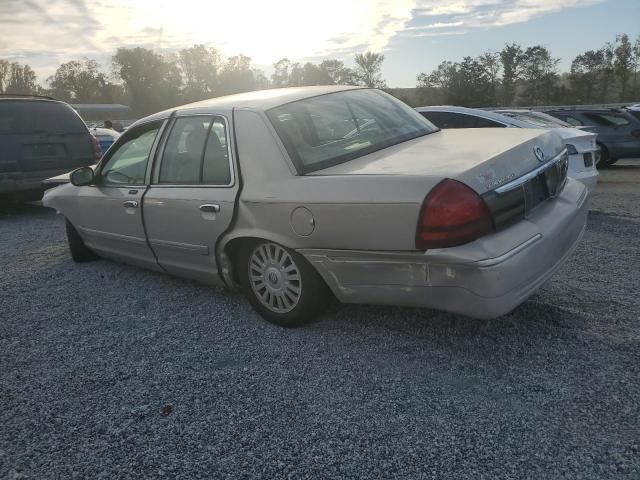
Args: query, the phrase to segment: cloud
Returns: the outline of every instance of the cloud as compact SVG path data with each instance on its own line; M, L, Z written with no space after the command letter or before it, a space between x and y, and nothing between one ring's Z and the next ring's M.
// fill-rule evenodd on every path
M431 17L435 16L444 18L443 22L455 23L462 28L490 28L525 22L540 16L570 8L583 7L600 3L606 0L465 0L446 2L432 0L421 0L416 10L417 17Z
M226 1L182 0L178 2L158 0L0 0L0 58L17 58L32 59L40 77L50 75L60 62L85 57L99 58L107 64L111 54L119 47L143 46L164 51L174 51L198 43L216 46L225 55L246 54L259 64L270 64L285 56L295 61L333 57L346 58L361 50L385 51L394 37L423 37L459 35L478 28L493 28L527 21L552 12L598 3L605 0L327 0L313 3L299 0L238 0Z

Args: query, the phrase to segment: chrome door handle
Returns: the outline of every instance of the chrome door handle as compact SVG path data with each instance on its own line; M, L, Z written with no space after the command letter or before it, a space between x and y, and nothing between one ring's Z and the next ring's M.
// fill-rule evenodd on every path
M203 212L212 213L216 213L220 212L220 206L217 204L202 204L204 205L200 205L199 209Z
M138 202L136 201L125 201L122 205L126 208L138 208Z

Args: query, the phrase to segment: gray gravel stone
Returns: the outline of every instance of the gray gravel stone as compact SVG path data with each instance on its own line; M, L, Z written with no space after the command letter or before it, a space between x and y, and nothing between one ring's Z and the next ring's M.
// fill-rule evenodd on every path
M108 261L74 265L66 248L62 218L41 207L29 206L0 210L0 478L193 479L307 478L508 479L640 479L640 241L640 163L623 163L624 174L615 167L602 174L602 191L594 195L587 233L573 258L538 293L511 314L497 320L480 321L434 311L374 306L335 306L319 321L303 329L285 330L262 321L240 295Z

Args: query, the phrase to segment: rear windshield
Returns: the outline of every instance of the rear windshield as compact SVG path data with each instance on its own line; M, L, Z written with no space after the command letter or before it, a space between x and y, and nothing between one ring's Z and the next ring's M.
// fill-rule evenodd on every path
M295 102L271 109L267 114L282 141L300 173L307 173L345 162L384 148L436 131L437 128L408 106L383 92L371 89L362 89L324 95Z
M36 101L13 101L1 100L0 105L0 135L7 134L27 134L40 133L61 134L86 132L87 128L82 121L72 109L63 103Z
M539 113L538 113L498 111L496 112L536 126L548 128L567 127L572 127L569 124L545 114Z

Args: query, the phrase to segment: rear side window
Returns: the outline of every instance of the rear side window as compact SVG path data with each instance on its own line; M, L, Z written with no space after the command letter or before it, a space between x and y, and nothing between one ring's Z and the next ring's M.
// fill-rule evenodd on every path
M507 126L500 123L473 115L469 115L461 113L451 112L444 112L429 111L425 112L420 112L423 116L439 127L443 129L481 128L503 128Z
M231 175L228 155L226 125L221 117L196 116L196 117L177 118L168 137L161 161L159 175L159 184L191 184L228 185L231 181Z
M559 118L563 121L573 126L584 126L583 122L577 118L572 116L558 115L558 119Z
M446 112L427 111L429 112L420 112L426 119L430 121L438 127L442 129L459 128L465 128L457 125L460 125L460 119L457 119L458 115Z
M630 124L630 121L622 115L613 114L606 114L584 114L589 118L595 122L601 125L606 126L625 126Z
M475 126L475 128L504 128L507 126L506 125L496 122L492 120L479 117L476 117Z
M87 132L87 128L84 123L70 107L64 104L55 102L25 100L27 101L13 101L1 100L0 105L0 134L37 134L41 133L58 134L81 133Z

